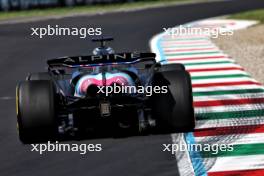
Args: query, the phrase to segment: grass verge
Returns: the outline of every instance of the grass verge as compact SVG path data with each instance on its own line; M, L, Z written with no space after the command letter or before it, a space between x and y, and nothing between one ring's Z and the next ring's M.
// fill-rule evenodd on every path
M229 16L230 19L239 19L254 20L261 21L259 22L263 24L264 22L264 9L260 9L258 10L254 10L240 13L234 14Z
M209 1L207 0L195 0L197 1L191 0L146 0L142 1L132 2L122 3L98 5L74 6L76 7L57 7L42 9L36 9L20 11L2 12L0 12L0 20L18 19L29 18L43 17L56 16L67 16L79 14L93 14L109 12L126 10L130 10L142 8L154 7L166 5L172 5L177 4L183 2L197 2Z

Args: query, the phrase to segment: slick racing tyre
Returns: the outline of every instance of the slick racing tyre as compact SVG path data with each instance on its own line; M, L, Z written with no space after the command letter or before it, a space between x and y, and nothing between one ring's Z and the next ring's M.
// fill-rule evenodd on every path
M40 72L38 73L30 73L27 78L27 80L33 81L38 80L51 80L51 75L47 72Z
M56 136L57 132L56 118L55 113L55 95L54 86L51 81L25 81L18 84L16 91L16 99L17 121L20 140L24 143L32 143L40 141L54 140Z
M180 70L185 71L185 66L183 64L177 63L171 63L173 64L169 64L161 65L161 66L159 70L163 72L166 71Z
M191 131L194 129L195 123L193 104L192 91L191 81L189 73L185 71L176 70L172 71L164 71L155 73L153 81L154 86L167 86L167 93L154 94L152 98L152 110L153 116L156 120L157 127L159 132L163 133L184 132Z

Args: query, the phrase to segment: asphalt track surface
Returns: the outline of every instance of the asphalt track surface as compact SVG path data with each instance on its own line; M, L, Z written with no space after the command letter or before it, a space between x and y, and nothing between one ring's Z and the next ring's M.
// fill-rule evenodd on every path
M18 81L25 79L28 72L44 71L46 59L67 55L72 55L89 54L95 46L89 42L90 38L82 39L75 37L50 37L42 39L30 36L30 27L43 27L49 24L72 27L102 27L104 35L112 35L116 40L111 44L116 51L149 51L149 39L154 35L162 31L162 28L172 27L176 25L195 20L210 17L252 9L264 7L264 0L238 0L231 1L197 4L149 9L140 11L115 13L92 16L72 17L55 20L50 20L38 22L4 25L0 25L0 98L0 140L0 175L32 176L61 175L87 175L91 176L96 175L100 176L103 175L113 176L120 175L161 175L165 176L174 175L178 175L177 163L174 156L166 152L162 152L162 143L172 143L170 135L162 135L113 139L113 138L76 141L68 141L71 143L82 143L91 144L101 143L103 147L103 152L90 152L85 155L81 155L77 152L51 152L41 155L36 152L30 152L32 146L28 145L22 145L18 139L16 128L15 103L15 86Z

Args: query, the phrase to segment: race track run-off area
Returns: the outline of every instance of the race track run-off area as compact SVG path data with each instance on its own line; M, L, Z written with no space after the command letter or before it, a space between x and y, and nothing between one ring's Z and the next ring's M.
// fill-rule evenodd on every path
M202 176L206 175L213 176L224 176L245 175L264 176L264 88L259 82L255 80L239 65L231 58L218 48L210 39L210 37L203 35L170 35L164 32L153 37L151 41L151 47L152 51L158 54L157 60L165 64L176 63L181 63L185 65L187 71L191 74L192 82L195 113L197 121L194 133L172 134L172 139L173 143L197 144L233 144L233 151L222 151L215 154L208 152L186 151L177 151L175 155L178 165L180 175L185 176L192 176L190 175ZM216 27L233 29L234 30L245 28L257 23L253 21L247 21L208 19L185 24L190 27L207 27L211 28Z

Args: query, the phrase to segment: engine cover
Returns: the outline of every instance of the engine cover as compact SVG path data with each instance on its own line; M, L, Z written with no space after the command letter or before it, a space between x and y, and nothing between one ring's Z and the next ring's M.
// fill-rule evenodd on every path
M116 84L124 86L134 86L135 84L133 80L129 74L122 72L115 73L105 72L107 73L89 74L85 75L80 78L77 82L76 86L75 87L75 96L80 97L85 97L87 94L87 90L90 88L88 87L97 86L111 86L116 83Z

